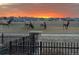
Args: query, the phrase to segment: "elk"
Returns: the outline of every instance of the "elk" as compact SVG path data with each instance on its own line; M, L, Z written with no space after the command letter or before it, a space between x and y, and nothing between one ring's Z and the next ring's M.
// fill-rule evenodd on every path
M69 20L65 23L63 23L63 28L65 28L67 30L69 26L70 22Z
M31 23L25 23L25 26L28 28L26 29L32 28L30 29L34 29L34 25L30 22Z
M5 24L5 22L1 22L0 25L8 25L6 26L10 25L13 20L13 18L9 19Z

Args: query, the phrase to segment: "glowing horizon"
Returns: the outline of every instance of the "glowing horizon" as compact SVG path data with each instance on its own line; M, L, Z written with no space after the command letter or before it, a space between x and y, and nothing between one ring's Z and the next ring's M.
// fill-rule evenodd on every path
M74 18L75 17L79 17L79 11L78 13L79 8L79 4L78 3L74 4L75 3L69 4L71 3L67 4L69 3L44 3L46 4L42 3L11 3L13 4L9 3L11 4L7 3L0 3L0 17L7 17L11 16L18 17L18 16L23 17L30 17L43 18L59 18L70 17Z

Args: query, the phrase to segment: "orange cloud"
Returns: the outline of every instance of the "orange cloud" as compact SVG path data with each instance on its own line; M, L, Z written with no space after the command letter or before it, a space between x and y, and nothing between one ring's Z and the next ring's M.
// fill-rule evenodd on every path
M5 17L13 16L17 17L20 16L24 16L31 17L44 18L51 18L49 17L58 18L63 18L64 16L64 15L56 13L45 13L44 14L42 13L35 12L37 13L33 14L22 13L20 11L16 12L9 12L11 13L8 12L4 14L1 14L0 16L7 16Z

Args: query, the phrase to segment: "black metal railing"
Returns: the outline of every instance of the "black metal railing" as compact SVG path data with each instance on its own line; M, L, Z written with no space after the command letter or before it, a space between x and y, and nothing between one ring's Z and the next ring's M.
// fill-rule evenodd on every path
M0 39L1 40L0 43L2 46L0 46L0 49L1 51L0 52L2 54L2 52L4 52L3 48L2 47L4 47L4 49L7 49L5 51L7 51L8 53L4 53L4 54L14 54L14 53L17 54L17 53L14 52L17 52L18 51L18 54L25 54L25 53L22 53L23 50L25 52L24 49L25 49L25 44L24 43L29 41L30 42L30 45L34 45L34 43L36 42L37 39L38 39L38 33L29 33L29 36L26 36L24 35L24 36L5 36L5 35L3 35L3 32L0 38ZM30 50L33 55L34 52L32 53L32 51ZM27 50L29 49L26 46ZM17 49L19 49L17 50ZM12 51L14 51L12 52ZM32 48L31 49L32 49ZM21 51L20 51L21 50ZM11 52L10 51L11 51Z
M50 42L45 40L44 42L44 40L42 41L38 40L37 34L36 33L32 34L34 33L30 34L29 36L18 36L20 37L16 36L15 37L13 36L5 36L2 34L1 38L2 46L0 46L0 54L16 55L79 55L79 42L77 41L50 41Z
M21 43L18 43L17 39L15 43L14 42L10 42L9 46L10 44L9 49L9 54L14 55L12 54L17 55L78 55L79 53L79 42L37 42L32 45L32 42L27 42L23 40Z

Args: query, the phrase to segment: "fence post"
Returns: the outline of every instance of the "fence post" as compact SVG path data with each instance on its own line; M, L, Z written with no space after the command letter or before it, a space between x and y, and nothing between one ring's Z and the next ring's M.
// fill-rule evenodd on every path
M59 53L61 56L61 42L59 42L59 47L60 53Z
M74 43L74 56L75 54L75 41Z
M66 41L65 43L65 56L66 54Z
M70 49L69 41L68 43L68 56L69 54L69 47Z
M9 53L11 56L12 52L12 41L10 41L9 44Z
M46 44L46 48L45 46L46 50L46 56L48 52L47 50L48 50L47 46L47 42L45 42ZM43 41L43 43L44 43L44 42ZM44 49L44 48L43 47L43 49ZM43 53L44 53L44 52L43 51Z
M40 32L36 31L37 32L33 31L30 31L29 35L30 33L29 37L30 35L30 48L31 54L35 54L35 48L36 50L35 45L35 44L38 40L38 35L39 37Z
M49 45L49 54L51 54L51 47L50 43L51 43L50 41L48 47Z
M3 45L4 42L4 38L3 40L4 37L2 32L2 40L1 41Z
M62 56L63 54L63 47L64 49L63 41L62 43Z
M42 42L40 42L40 55L42 55Z
M25 41L24 43L25 39L24 41L25 38L24 37L22 38L23 42L23 46L22 51L23 49L23 55L24 53L24 48L25 44L24 46Z
M52 46L53 48L52 43L51 41L51 55L53 53L52 48L53 50Z
M33 53L34 55L34 46L36 38L35 40L35 34L32 33L30 37L31 38L30 45L31 51L30 49L32 55Z
M16 47L16 52L14 53L18 54L18 49L17 51L18 47L17 44L17 40L15 40L15 45L16 43L15 49Z
M27 45L29 50L28 51L29 56L30 54L30 42L28 40Z
M55 47L56 49L55 43L54 41L54 54L56 54L55 49L56 51Z
M79 50L78 45L78 41L77 44L77 56L78 54L78 48Z
M73 45L72 47L72 41L71 44L71 55L72 53L73 47L72 49Z
M56 44L56 50L57 50L56 54L58 55L59 54L58 51L58 42L56 42L57 46Z

